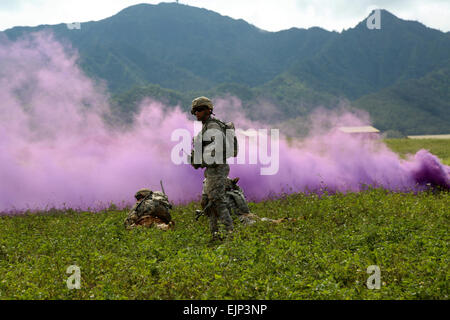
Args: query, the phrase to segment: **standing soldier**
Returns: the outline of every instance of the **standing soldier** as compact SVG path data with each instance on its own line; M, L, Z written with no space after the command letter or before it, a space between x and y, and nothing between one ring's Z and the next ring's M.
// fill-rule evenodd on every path
M219 239L218 228L218 219L222 222L229 233L233 232L233 222L227 207L226 194L227 177L230 169L226 161L226 148L227 144L226 127L224 123L217 119L212 117L213 107L211 100L205 97L198 97L192 101L191 113L196 116L197 120L202 122L203 126L201 132L194 139L194 148L189 159L195 169L202 168L206 168L204 172L205 177L202 194L202 206L209 218L210 230L212 234L212 240Z

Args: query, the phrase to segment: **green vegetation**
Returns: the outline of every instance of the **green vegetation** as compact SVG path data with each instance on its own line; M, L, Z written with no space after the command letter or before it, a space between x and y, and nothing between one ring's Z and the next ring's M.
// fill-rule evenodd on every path
M249 204L253 213L272 218L297 217L297 221L275 225L265 222L259 222L252 226L244 227L237 222L234 236L219 243L209 243L208 223L204 217L195 223L193 212L200 205L196 203L176 207L173 213L176 224L175 229L167 232L144 228L128 231L123 228L122 224L126 211L110 210L98 213L82 212L54 212L0 218L0 293L2 299L448 299L449 289L448 277L449 269L448 242L450 196L448 192L411 194L392 193L376 189L358 193L329 195L320 198L316 195L294 194L281 199ZM81 267L81 290L68 290L66 286L66 268L72 264ZM368 275L365 271L369 265L378 265L381 270L381 290L369 290L366 286Z
M430 73L421 78L404 81L375 93L366 95L355 101L354 105L369 112L374 123L374 126L383 131L394 128L402 133L407 135L416 134L429 134L450 133L450 95L450 67L446 67Z
M408 154L414 154L421 149L425 149L429 150L432 154L436 155L445 165L450 165L450 139L386 139L384 140L389 148L398 153L404 158Z
M207 221L205 217L195 223L193 211L199 207L198 203L176 206L173 215L176 224L175 229L167 232L143 228L127 231L122 224L127 212L112 208L98 213L50 210L46 212L0 217L0 299L449 299L449 262L448 248L449 240L450 196L448 192L411 194L392 193L379 188L358 193L326 195L320 199L317 195L295 194L276 199L250 204L251 211L261 216L273 218L293 217L299 220L275 225L264 221L245 228L237 220L234 236L219 243L211 243ZM449 140L429 140L387 139L387 145L402 155L425 148L445 160L450 158ZM81 290L68 290L66 284L66 270L71 264L81 267ZM368 290L365 284L369 275L365 271L369 265L378 265L381 270L382 289Z

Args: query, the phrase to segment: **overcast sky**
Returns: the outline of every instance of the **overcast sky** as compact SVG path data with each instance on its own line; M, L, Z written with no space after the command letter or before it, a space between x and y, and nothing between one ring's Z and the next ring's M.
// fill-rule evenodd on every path
M262 29L270 31L277 31L293 27L304 28L319 26L325 29L339 31L353 27L368 15L371 10L377 8L386 9L402 19L419 21L428 26L445 32L450 31L450 0L306 0L181 0L180 3L209 9L236 19L241 18ZM35 26L41 24L52 24L98 20L111 16L128 6L140 3L147 3L156 4L162 1L108 0L0 0L0 31L16 26Z

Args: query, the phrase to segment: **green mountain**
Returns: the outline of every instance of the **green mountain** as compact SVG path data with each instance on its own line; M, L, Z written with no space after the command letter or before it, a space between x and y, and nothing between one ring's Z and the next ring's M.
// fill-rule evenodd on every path
M400 82L392 86L362 97L354 102L355 107L369 111L375 126L381 130L390 130L393 128L405 134L436 134L449 132L450 120L450 66L448 66L429 73L418 79L412 79Z
M236 20L205 9L170 3L164 3L157 5L142 4L129 7L109 18L100 21L81 23L81 30L69 30L65 24L32 28L15 28L5 31L10 38L16 38L25 33L49 28L61 39L68 39L80 53L82 67L92 75L108 80L109 88L114 92L120 92L130 88L134 85L157 84L166 88L180 90L205 90L225 82L233 82L256 86L270 80L285 69L299 56L307 58L319 49L323 42L337 35L318 28L307 30L292 29L276 33L272 33L261 30L241 20Z
M173 105L188 105L194 96L205 95L215 97L233 94L242 100L249 117L277 122L304 116L318 106L332 109L344 102L368 111L381 130L397 130L403 133L450 133L450 122L448 118L448 68L450 64L450 34L431 29L418 22L401 20L383 9L381 13L381 29L368 30L365 18L356 26L340 33L327 31L320 28L300 29L294 28L278 32L266 32L242 20L236 20L205 9L171 3L163 3L158 5L142 4L129 7L107 19L82 23L80 30L69 30L65 24L34 27L16 27L3 32L12 40L26 33L47 29L53 31L57 38L69 42L79 51L81 67L92 77L106 80L114 98L114 106L123 119L130 120L130 112L136 111L136 106L143 97L150 95ZM274 105L277 112L272 115L259 112L261 103Z
M394 84L398 81L421 77L431 71L441 67L449 62L450 54L450 38L441 32L427 27L417 22L401 20L385 10L381 10L381 29L368 30L365 19L354 28L344 31L337 37L323 46L312 58L299 62L290 69L289 73L301 81L307 83L315 89L332 93L354 99Z

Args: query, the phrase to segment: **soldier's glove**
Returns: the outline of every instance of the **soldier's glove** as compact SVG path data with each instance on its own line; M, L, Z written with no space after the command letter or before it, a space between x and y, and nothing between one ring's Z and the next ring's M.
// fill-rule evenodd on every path
M200 216L204 215L204 212L201 210L196 210L195 213L195 220L198 221L198 220L200 217Z

